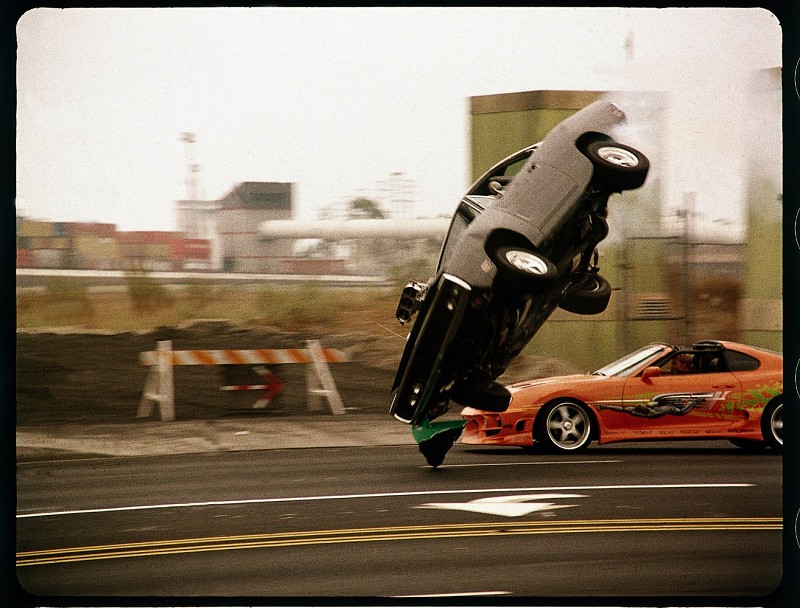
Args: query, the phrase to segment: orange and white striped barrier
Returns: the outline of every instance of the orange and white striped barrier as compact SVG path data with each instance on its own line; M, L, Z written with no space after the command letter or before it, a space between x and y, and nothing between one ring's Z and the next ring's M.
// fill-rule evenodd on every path
M344 414L345 410L327 364L349 361L347 354L334 349L322 348L318 340L308 340L306 349L194 350L173 351L171 341L158 341L157 350L140 353L140 365L151 367L140 402L137 417L149 417L155 404L159 405L161 420L175 420L173 366L202 365L210 366L229 365L300 364L309 364L307 375L309 409L319 409L318 400L321 396L327 399L333 414ZM223 390L236 390L236 387L223 387Z
M225 350L188 350L170 351L164 355L159 351L148 351L140 353L140 364L144 366L156 366L160 356L166 356L171 366L200 365L212 366L221 365L296 364L308 364L314 362L310 349L269 349L235 350L223 349ZM335 363L347 361L347 356L340 351L333 349L320 347L318 358L326 363Z
M262 409L268 406L284 390L285 384L280 378L267 367L263 365L256 365L251 368L263 383L259 384L230 384L219 387L224 391L253 391L258 390L263 391L263 395L252 405L252 409Z

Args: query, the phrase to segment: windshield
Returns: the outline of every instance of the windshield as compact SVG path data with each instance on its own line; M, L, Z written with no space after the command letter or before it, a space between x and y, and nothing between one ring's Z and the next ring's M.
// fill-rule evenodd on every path
M601 368L593 373L597 375L612 377L626 377L630 375L640 368L644 363L664 350L664 345L649 345L625 356Z
M452 254L453 250L469 224L474 218L474 213L466 204L461 204L455 214L445 241L440 259L439 266L441 267Z

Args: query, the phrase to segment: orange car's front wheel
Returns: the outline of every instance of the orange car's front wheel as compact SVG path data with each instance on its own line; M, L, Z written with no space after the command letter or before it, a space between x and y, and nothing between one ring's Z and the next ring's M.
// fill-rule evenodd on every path
M592 418L585 406L575 401L565 399L550 404L543 409L537 418L534 433L534 441L542 443L547 450L562 452L577 452L586 448L591 442L593 427Z

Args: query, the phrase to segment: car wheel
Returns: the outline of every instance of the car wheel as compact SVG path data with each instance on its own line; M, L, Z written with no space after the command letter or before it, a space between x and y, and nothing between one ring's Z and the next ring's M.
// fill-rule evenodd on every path
M593 164L595 177L600 183L614 191L629 190L638 188L644 184L649 168L649 160L640 152L634 148L608 140L601 140L590 143L586 149L586 154Z
M592 425L592 418L584 406L574 401L564 400L552 404L546 407L537 418L538 426L536 430L535 441L540 441L548 450L563 452L578 452L586 448L591 443Z
M783 417L782 412L783 408L783 404L782 400L777 400L769 403L763 410L761 420L762 435L766 443L773 449L777 451L782 451L783 445Z
M595 273L592 273L583 278L573 287L568 288L560 307L572 313L588 315L601 313L606 310L611 296L611 285L605 278Z
M493 257L497 266L505 275L522 280L527 284L544 284L557 276L557 270L555 266L547 257L520 246L504 246L496 249Z

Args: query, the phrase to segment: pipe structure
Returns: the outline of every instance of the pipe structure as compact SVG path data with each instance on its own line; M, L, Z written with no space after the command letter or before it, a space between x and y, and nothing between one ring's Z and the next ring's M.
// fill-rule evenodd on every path
M430 218L407 220L385 219L314 220L272 220L263 222L259 225L258 232L260 240L293 239L320 239L331 240L384 238L388 239L407 240L426 238L442 240L447 232L451 218Z

